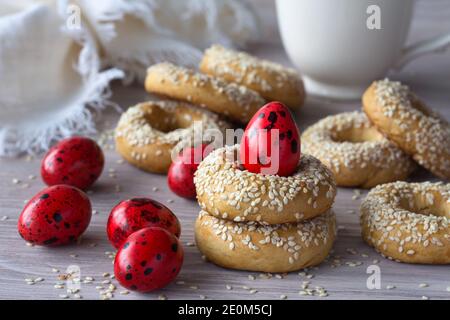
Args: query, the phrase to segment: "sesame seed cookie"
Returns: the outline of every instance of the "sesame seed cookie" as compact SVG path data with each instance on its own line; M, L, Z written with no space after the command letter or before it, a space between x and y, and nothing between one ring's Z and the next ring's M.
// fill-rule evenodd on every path
M450 264L450 184L425 182L419 183L396 182L378 186L369 192L361 206L361 217L362 235L365 241L387 258L406 263L439 264Z
M303 82L298 73L294 70L266 60L259 59L246 53L234 51L223 47L219 45L214 45L206 50L200 65L200 71L207 74L219 77L227 81L237 83L243 85L256 91L262 96L269 101L275 100L284 103L294 110L298 109L303 105L305 98L305 92Z
M227 117L235 121L243 123L248 122L256 111L265 104L265 100L256 92L243 86L233 83L226 83L225 81L181 67L168 63L160 63L148 68L145 86L148 92L166 96L171 98L188 102L195 104Z
M316 157L323 163L330 168L334 175L338 186L370 188L380 184L406 179L415 167L415 163L400 149L394 144L385 138L367 118L364 113L355 111L326 117L307 129L302 136L302 147L303 151Z
M335 198L336 190L335 182L331 171L318 160L310 155L302 154L297 170L292 176L282 177L275 175L265 175L254 173L244 170L238 162L239 144L218 149L211 153L201 162L195 175L194 181L196 188L198 201L202 209L219 218L236 222L249 221L255 221L273 224L293 222L309 219L321 214L331 208Z
M334 211L329 211L313 219L291 224L266 225L255 222L235 222L219 219L210 215L206 211L201 211L196 221L195 228L195 235L197 247L208 260L220 266L227 268L243 270L280 273L294 271L319 264L327 257L334 243L336 232L336 221Z
M409 88L399 82L394 82L387 79L374 82L366 91L363 96L363 108L368 117L371 121L387 138L395 143L406 153L412 156L414 160L437 176L449 180L450 178L450 126L448 122L440 116L427 108L423 102L419 100Z
M208 130L219 130L222 134L230 125L211 112L190 105L186 103L171 101L150 101L132 107L122 114L115 132L116 149L128 162L146 171L157 173L167 173L170 166L173 152L178 153L184 147L202 141L195 141L198 137L194 135L196 129L204 132Z

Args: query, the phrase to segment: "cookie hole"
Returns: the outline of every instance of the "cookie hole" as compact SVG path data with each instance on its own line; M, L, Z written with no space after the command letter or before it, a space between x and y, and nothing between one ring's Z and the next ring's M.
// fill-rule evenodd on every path
M447 208L447 212L441 208L429 207L425 207L421 208L416 208L414 211L419 214L428 215L441 216L450 218L450 214L448 214L448 210Z
M434 203L430 204L430 196L418 195L414 197L413 201L409 201L405 198L400 205L406 210L419 214L430 216L432 215L450 218L450 204L446 203L445 199L444 199L438 194L433 194L433 202Z
M200 115L198 118L186 112L180 108L175 109L172 111L165 110L157 106L153 106L152 112L145 114L145 120L155 129L164 133L169 133L178 129L184 129L190 127L194 121L201 120Z
M349 129L340 131L336 131L334 137L331 138L336 142L364 143L365 142L379 141L384 139L383 135L378 131L374 128L351 128Z

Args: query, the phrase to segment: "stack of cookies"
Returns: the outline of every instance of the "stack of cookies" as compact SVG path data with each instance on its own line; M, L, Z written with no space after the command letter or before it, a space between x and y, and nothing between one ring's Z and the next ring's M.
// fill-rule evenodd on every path
M195 176L197 196L201 211L195 226L195 233L197 246L207 259L218 265L228 268L255 271L283 273L297 270L318 264L326 258L333 245L336 228L335 215L331 209L336 193L335 181L330 170L314 157L303 154L296 172L292 176L263 175L243 170L237 161L239 145L234 145L215 150L200 164Z
M242 52L237 52L215 45L206 51L200 65L200 72L168 63L162 63L154 65L148 69L145 85L147 91L165 97L194 104L224 116L233 121L245 124L249 121L255 112L269 100L277 100L284 103L294 110L298 109L303 104L305 97L304 87L301 78L296 71L268 61L259 59Z

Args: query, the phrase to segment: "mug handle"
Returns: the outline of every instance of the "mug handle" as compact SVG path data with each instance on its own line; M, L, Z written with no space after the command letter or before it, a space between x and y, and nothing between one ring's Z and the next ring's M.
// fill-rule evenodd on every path
M415 59L423 55L430 53L434 53L443 52L450 47L450 33L443 35L439 36L429 39L417 42L411 45L404 48L400 57L393 69L399 70L403 68L406 64Z

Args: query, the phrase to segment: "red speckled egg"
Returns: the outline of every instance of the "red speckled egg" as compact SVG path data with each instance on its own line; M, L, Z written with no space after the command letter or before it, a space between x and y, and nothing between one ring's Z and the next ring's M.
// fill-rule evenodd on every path
M300 138L298 128L288 108L280 102L271 102L262 107L253 117L246 128L240 146L240 158L242 164L249 172L283 176L289 176L295 172L300 159Z
M110 242L115 248L119 248L130 234L146 227L159 227L167 230L179 238L181 230L179 221L172 211L162 204L154 200L145 198L134 198L128 200L122 201L112 209L107 224L107 234Z
M177 237L164 229L151 227L142 229L130 235L117 253L114 262L114 268L115 276L121 285L128 289L143 292L147 292L162 288L166 286L175 279L181 268L184 257L184 251Z
M84 190L88 188L98 179L102 172L104 165L104 156L102 151L98 144L93 140L85 137L72 137L61 141L50 149L43 159L41 165L41 173L43 181L50 186L60 184L67 184Z
M38 193L28 202L20 215L18 223L18 230L23 239L31 243L39 245L61 245L76 241L79 237L88 227L91 217L91 204L89 199L85 193L74 187L66 185L56 185L45 189Z
M167 179L169 188L176 194L181 197L192 199L196 197L196 191L194 183L194 175L200 162L212 151L212 147L205 144L203 144L196 147L184 149L176 159L174 160L169 169Z

